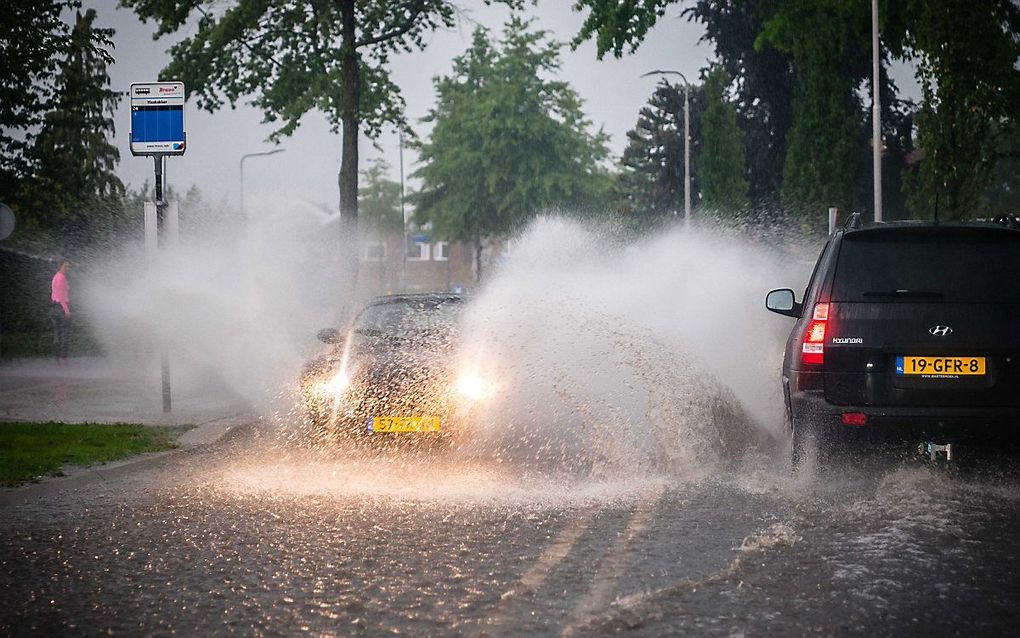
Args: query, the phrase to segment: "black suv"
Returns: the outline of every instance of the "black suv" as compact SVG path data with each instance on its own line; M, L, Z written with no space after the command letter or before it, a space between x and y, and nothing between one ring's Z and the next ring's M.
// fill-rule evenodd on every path
M812 438L823 451L842 441L906 440L930 450L965 439L996 443L1020 432L1020 225L1015 217L964 224L905 222L862 224L856 214L830 237L816 264L802 302L797 303L792 289L778 289L767 293L766 308L797 319L786 348L782 378L795 464Z

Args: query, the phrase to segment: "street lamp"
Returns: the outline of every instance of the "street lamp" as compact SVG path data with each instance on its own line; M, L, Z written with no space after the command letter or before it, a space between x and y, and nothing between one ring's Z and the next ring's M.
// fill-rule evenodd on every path
M685 213L684 218L685 224L689 224L691 207L690 190L690 136L689 97L690 85L686 78L681 72L673 70L654 70L640 76L645 77L652 75L677 75L683 80L684 84L684 211Z
M270 151L253 153L243 155L240 159L240 182L239 186L240 204L240 213L243 219L244 217L244 164L245 160L252 157L272 155L286 151L282 148L278 148Z

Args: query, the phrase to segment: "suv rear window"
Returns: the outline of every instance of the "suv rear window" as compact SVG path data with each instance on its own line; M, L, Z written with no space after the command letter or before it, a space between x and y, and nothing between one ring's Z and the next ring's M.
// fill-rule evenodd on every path
M1020 233L991 228L925 227L921 228L879 229L847 233L843 238L835 272L832 300L838 302L900 302L909 301L939 303L1020 303Z

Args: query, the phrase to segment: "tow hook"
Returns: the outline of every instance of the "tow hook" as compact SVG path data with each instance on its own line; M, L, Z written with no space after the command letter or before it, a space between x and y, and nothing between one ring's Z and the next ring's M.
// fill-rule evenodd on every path
M947 444L941 445L930 442L921 442L918 447L918 454L926 456L933 462L937 461L940 454L944 453L946 461L953 461L953 456L954 448L953 444Z

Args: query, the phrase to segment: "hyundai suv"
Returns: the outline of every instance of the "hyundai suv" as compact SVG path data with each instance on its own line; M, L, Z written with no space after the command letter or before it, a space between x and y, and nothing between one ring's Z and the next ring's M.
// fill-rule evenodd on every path
M861 223L857 214L831 235L819 257L801 302L790 289L771 290L766 297L766 309L797 319L786 346L782 375L787 424L792 435L794 464L800 460L807 444L813 440L822 451L853 441L908 441L934 456L933 449L951 451L962 440L996 443L1020 432L1020 225L1016 217L1003 217L991 222L948 224L925 222Z

